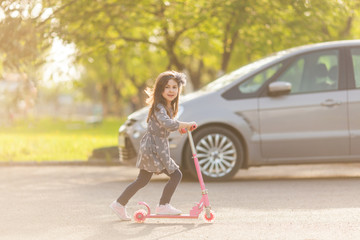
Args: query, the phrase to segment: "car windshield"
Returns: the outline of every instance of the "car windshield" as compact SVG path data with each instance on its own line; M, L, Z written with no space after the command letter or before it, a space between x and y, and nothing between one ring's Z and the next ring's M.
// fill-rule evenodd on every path
M236 80L252 71L261 67L268 63L277 59L281 57L285 54L289 52L285 51L281 51L269 56L259 60L246 65L236 70L217 79L202 88L201 90L206 91L215 91L219 89Z

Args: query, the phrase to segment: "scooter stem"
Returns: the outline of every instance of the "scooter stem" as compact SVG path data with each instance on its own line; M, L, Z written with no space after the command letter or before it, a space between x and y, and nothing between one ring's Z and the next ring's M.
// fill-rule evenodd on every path
M202 175L200 167L197 156L197 154L194 143L192 136L191 131L187 131L190 144L191 149L192 151L194 162L197 173L198 178L202 192L203 192L204 195L205 190L206 192L205 186Z

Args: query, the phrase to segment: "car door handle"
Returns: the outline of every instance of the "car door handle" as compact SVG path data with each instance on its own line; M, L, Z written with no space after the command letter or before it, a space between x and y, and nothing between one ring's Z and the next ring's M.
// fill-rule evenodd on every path
M343 102L339 101L336 101L332 99L326 99L325 101L321 103L322 106L331 107L338 105L339 105Z

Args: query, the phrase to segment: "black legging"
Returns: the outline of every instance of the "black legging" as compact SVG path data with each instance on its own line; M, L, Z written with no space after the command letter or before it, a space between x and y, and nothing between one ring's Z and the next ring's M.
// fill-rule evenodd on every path
M117 200L120 204L124 206L128 203L129 199L135 195L137 191L146 186L150 180L153 174L153 173L141 169L138 175L137 179L128 186ZM164 205L170 202L171 198L175 191L178 185L182 178L182 174L180 170L178 169L171 174L170 174L165 170L162 172L164 173L170 177L169 181L167 183L164 188L159 204Z

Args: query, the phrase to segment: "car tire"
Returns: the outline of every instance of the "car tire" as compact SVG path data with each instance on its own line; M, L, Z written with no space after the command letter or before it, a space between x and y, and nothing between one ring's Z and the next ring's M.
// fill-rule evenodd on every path
M193 138L202 174L204 180L211 181L222 181L227 180L233 177L241 166L244 160L244 153L242 144L238 136L230 130L225 128L216 126L217 127L208 127L197 130L193 132ZM192 155L190 144L187 141L184 154L184 159L187 169L193 178L197 178L197 174Z

